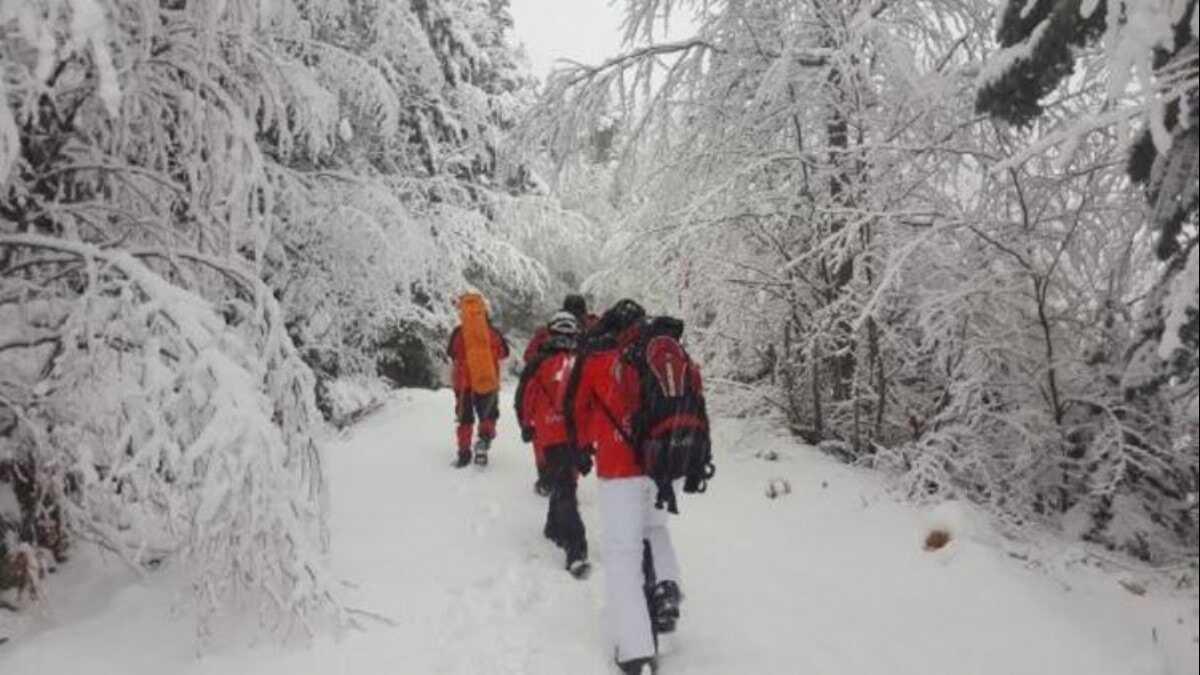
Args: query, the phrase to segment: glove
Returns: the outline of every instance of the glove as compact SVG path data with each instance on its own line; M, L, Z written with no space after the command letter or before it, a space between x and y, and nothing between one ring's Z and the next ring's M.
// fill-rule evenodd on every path
M689 471L684 480L683 491L688 494L703 493L707 490L707 481L715 475L715 465L710 461L700 467L699 471Z
M524 443L528 443L532 441L534 437L534 431L532 427L521 427L521 438Z
M576 467L580 474L584 476L588 475L591 471L593 467L593 463L592 454L588 448L577 450Z

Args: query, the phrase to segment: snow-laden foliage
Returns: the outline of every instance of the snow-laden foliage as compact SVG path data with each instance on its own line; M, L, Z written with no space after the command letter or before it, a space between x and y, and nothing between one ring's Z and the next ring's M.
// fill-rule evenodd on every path
M306 100L340 102L319 146L306 153L289 152L288 142L272 143L267 149L280 156L278 213L289 226L279 231L267 255L267 277L284 303L289 330L321 381L342 375L373 374L382 359L421 361L441 352L442 340L454 321L453 298L469 285L493 298L505 323L530 319L511 308L542 309L563 282L562 264L578 259L590 246L594 234L553 198L537 192L526 167L506 161L506 135L532 98L532 84L508 44L508 3L464 0L412 3L400 0L376 0L363 3L302 3L279 30L289 37L311 25L312 40L281 43L287 52L315 71L304 88ZM423 345L420 358L391 352L384 344L401 336Z
M277 304L253 302L254 292L266 290L239 271L224 270L240 284L247 298L229 297L221 311L196 293L169 283L145 261L154 254L116 250L39 235L0 235L0 244L56 257L55 267L74 266L87 282L77 294L56 284L24 287L22 307L6 307L5 319L19 328L4 345L39 344L40 372L34 382L6 379L0 383L0 399L20 423L4 447L19 467L33 467L38 482L73 533L109 548L137 568L178 560L193 568L196 596L207 611L230 599L260 598L271 620L304 620L335 601L324 571L323 484L319 454L309 433L314 417L311 375L284 334Z
M1002 49L990 57L978 80L977 109L1002 120L1026 126L1038 122L1033 138L1012 152L1011 165L1058 145L1066 158L1092 133L1113 131L1130 142L1128 175L1144 188L1151 207L1150 222L1157 231L1157 257L1170 263L1169 276L1182 269L1192 247L1196 246L1200 175L1200 33L1197 27L1200 7L1196 0L1025 0L1005 3L996 35ZM1074 115L1062 116L1055 110L1080 84L1104 84L1104 96L1094 96L1090 106L1070 106ZM1163 338L1174 345L1180 331L1197 330L1182 322ZM1094 45L1102 49L1088 51Z
M774 412L796 433L843 457L896 471L913 498L971 497L1014 525L1038 521L1154 560L1193 554L1197 545L1196 472L1195 378L1167 381L1154 361L1156 298L1169 288L1143 233L1143 208L1124 177L1119 136L1101 131L1021 164L1008 161L1025 139L973 112L975 93L992 48L989 2L769 2L732 4L660 0L627 1L628 52L597 66L571 66L555 72L529 129L569 173L578 154L594 153L598 136L612 142L613 184L625 227L607 242L609 266L590 282L599 293L642 297L654 310L678 313L690 322L690 346L704 361L709 379L741 413ZM1108 92L1102 66L1094 65L1045 106L1052 119L1071 120L1101 104ZM659 43L662 18L691 11L695 34Z
M531 189L528 172L502 161L504 136L529 98L530 84L507 41L507 2L479 0L295 0L196 2L173 0L0 0L0 473L30 495L20 536L57 551L63 536L85 538L112 550L136 567L173 566L189 574L201 609L235 606L261 610L264 621L286 633L342 611L325 570L325 481L313 432L319 422L314 387L331 414L347 400L334 378L375 375L388 344L439 344L452 319L453 297L468 285L542 299L554 274L538 257L574 259L595 239L549 196L521 197Z
M273 232L278 226L270 163L257 139L264 128L285 126L291 101L279 73L290 60L254 38L258 3L209 5L48 1L4 3L0 13L4 60L6 135L19 141L4 158L5 181L0 196L0 309L2 313L0 404L15 421L0 439L0 458L34 485L38 495L27 533L43 544L46 521L116 552L135 567L179 563L189 573L200 607L208 613L232 598L288 632L338 607L325 567L324 480L313 436L312 377L286 334L283 313L258 273ZM327 133L317 121L304 130L312 139Z

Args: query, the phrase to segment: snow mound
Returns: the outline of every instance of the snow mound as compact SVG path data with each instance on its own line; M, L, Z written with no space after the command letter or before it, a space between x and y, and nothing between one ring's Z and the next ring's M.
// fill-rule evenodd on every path
M390 391L388 385L377 378L354 376L335 379L329 386L329 397L331 408L331 421L337 428L343 428L382 406Z

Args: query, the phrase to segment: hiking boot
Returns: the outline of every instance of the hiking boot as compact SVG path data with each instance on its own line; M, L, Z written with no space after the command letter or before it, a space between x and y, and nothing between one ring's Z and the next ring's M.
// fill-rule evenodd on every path
M590 572L591 565L588 561L587 548L585 543L581 541L571 541L564 543L563 547L566 554L566 569L575 577L581 579L586 578Z
M453 465L456 468L463 468L470 464L472 456L470 451L462 451L460 450Z
M474 447L474 460L477 465L486 465L488 461L488 451L490 447L491 439L479 438Z
M645 657L617 663L624 675L654 675L657 671L656 660L652 657Z
M566 569L571 575L577 579L584 579L589 576L591 568L590 562L583 558L567 561Z
M665 580L655 585L650 599L651 609L651 617L655 632L664 634L674 632L680 613L679 606L682 599L682 595L677 584L669 580Z

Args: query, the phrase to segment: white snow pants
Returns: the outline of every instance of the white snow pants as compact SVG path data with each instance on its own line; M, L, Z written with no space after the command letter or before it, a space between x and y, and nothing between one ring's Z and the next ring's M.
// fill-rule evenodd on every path
M680 582L678 561L667 527L668 511L654 508L656 485L646 477L600 479L598 490L598 500L604 523L603 535L601 540L606 581L606 622L609 633L616 646L617 661L654 656L655 651L649 615L643 590L644 582L642 569L643 540L649 541L657 580Z

